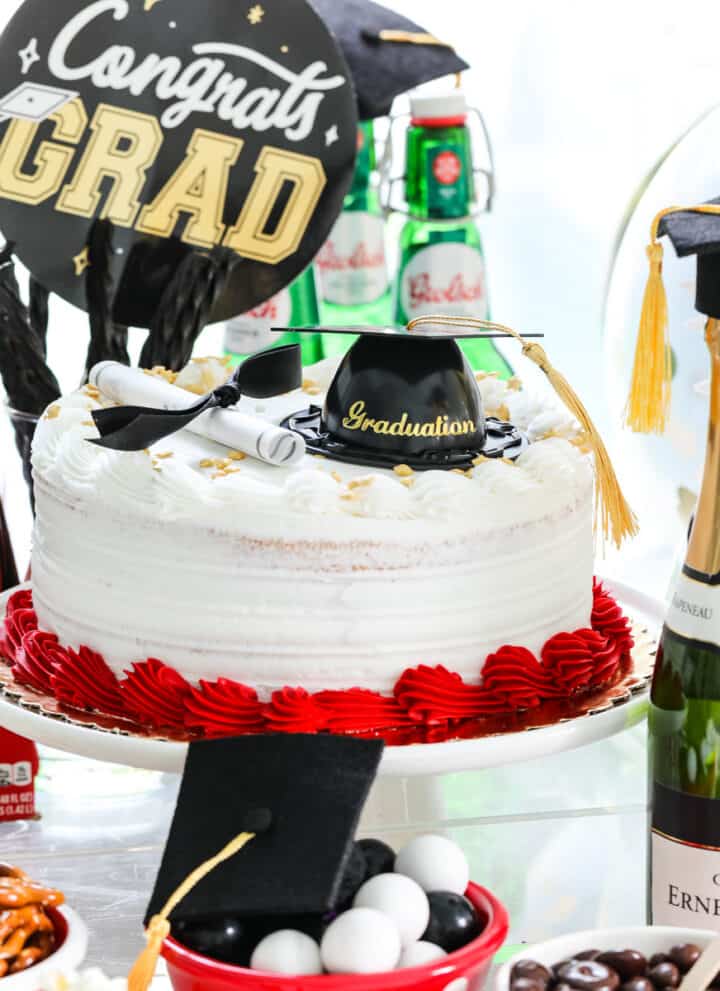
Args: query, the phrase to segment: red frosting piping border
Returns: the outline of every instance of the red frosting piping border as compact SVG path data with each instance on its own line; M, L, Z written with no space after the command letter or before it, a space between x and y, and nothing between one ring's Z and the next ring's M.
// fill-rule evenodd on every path
M261 701L253 688L225 678L192 686L176 670L154 657L135 664L118 680L100 654L83 645L77 651L61 645L55 635L38 629L30 590L21 590L9 598L0 649L9 662L15 681L38 692L53 695L61 704L130 720L140 725L192 737L215 737L265 732L318 732L391 738L404 731L421 729L432 732L470 720L513 714L536 708L550 701L568 701L610 684L629 657L633 642L629 620L600 582L594 580L591 628L555 634L543 647L539 659L523 647L505 645L487 657L476 685L441 666L420 665L403 671L390 697L362 688L322 691L312 694L299 687L285 687L274 692L268 702Z

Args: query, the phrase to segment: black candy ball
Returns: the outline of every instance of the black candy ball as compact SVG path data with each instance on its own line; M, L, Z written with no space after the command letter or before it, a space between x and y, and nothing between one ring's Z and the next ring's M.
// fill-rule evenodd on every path
M239 919L229 917L217 919L180 921L172 923L172 934L175 939L190 950L219 961L247 967L256 942L254 933L250 933L245 923Z
M435 891L428 894L430 909L430 921L421 939L439 946L448 952L456 951L479 936L482 930L478 918L471 902L464 896L453 892L443 891Z
M367 859L359 843L354 843L351 849L351 853L340 885L337 900L337 907L341 910L349 906L358 890L367 878Z
M367 869L365 881L379 874L393 872L396 854L392 848L382 841L374 838L361 839L357 844L366 859Z

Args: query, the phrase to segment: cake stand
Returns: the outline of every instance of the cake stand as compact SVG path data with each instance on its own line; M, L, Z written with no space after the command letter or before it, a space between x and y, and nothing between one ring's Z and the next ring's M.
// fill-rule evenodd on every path
M642 721L647 713L647 692L656 645L656 637L665 611L661 603L619 582L603 580L632 621L636 645L633 654L635 670L632 682L611 698L575 717L541 727L475 738L385 747L380 771L383 775L400 777L423 776L489 768L552 755L609 737ZM188 744L151 735L101 728L90 721L78 722L63 714L49 711L13 690L14 685L0 682L0 725L49 747L97 760L164 772L182 772ZM3 614L8 593L0 598L0 620Z

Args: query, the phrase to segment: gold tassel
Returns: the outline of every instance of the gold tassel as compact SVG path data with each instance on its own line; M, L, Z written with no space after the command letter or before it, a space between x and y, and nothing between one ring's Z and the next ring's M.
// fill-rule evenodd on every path
M579 423L587 436L595 457L595 518L605 539L610 537L618 547L626 536L634 536L638 531L636 518L624 497L607 450L588 412L568 381L551 363L544 349L538 343L526 341L517 331L503 325L470 317L426 315L412 320L408 325L409 331L422 324L436 324L452 326L470 326L504 333L521 343L523 353L543 371L556 393Z
M206 876L220 864L240 851L256 835L252 833L241 833L217 854L199 866L184 880L167 901L160 913L152 917L146 931L146 946L137 957L128 977L128 991L146 991L152 981L164 940L169 934L171 928L168 917L181 900Z
M454 46L446 42L431 34L423 32L412 32L401 30L383 29L378 32L378 37L381 42L437 46L454 50Z
M663 254L662 244L658 240L658 228L663 218L669 214L686 211L720 215L720 205L704 204L690 207L671 206L660 211L652 221L650 243L646 249L649 262L649 272L643 299L629 394L625 410L625 424L635 432L660 434L664 432L670 407L672 370L668 330L668 314L666 294L662 276Z

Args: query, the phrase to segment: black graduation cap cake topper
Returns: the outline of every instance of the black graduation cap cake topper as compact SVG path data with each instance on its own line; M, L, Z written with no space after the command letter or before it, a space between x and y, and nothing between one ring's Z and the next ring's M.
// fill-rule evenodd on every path
M301 915L322 916L336 907L361 813L378 768L383 749L383 741L351 739L328 735L274 734L195 742L190 744L175 812L145 920L148 930L148 947L138 960L129 977L129 991L144 991L152 976L161 944L173 925L195 920L209 921L227 918L274 920L274 928L280 928L284 919Z
M720 198L695 206L671 206L660 211L652 220L650 243L647 248L649 271L642 307L629 396L626 411L626 424L637 433L663 433L670 408L672 371L669 346L667 301L662 277L663 249L660 238L668 234L679 257L697 255L696 310L713 319L720 319Z
M89 442L105 448L122 451L140 451L187 426L203 413L213 409L226 409L236 404L244 394L254 398L265 398L285 393L300 387L302 380L302 364L300 345L293 344L259 352L247 358L235 371L229 380L188 408L178 409L155 408L140 406L116 406L92 411L92 416L101 438L88 438Z
M353 75L361 120L388 115L394 98L422 84L443 76L460 73L468 68L468 64L458 56L451 46L424 30L420 25L371 0L309 0L336 37Z
M624 497L607 450L589 414L567 379L552 364L542 346L524 336L504 325L471 317L448 315L423 315L412 320L405 328L320 327L320 331L360 334L358 339L344 357L329 388L324 410L314 407L289 417L284 425L301 433L309 449L339 460L385 468L404 463L416 470L466 468L476 462L479 455L513 458L520 454L526 441L511 424L484 419L479 391L471 370L456 342L457 337L507 336L521 343L523 354L541 369L557 394L574 417L593 452L596 487L596 526L604 538L610 536L616 545L637 532L637 521Z
M0 229L15 245L19 257L44 287L86 310L86 274L98 263L89 246L93 221L108 221L111 250L107 275L113 320L123 325L149 327L177 269L187 257L204 258L221 249L242 258L214 302L214 321L248 310L280 290L305 268L327 238L351 180L356 148L357 112L351 73L330 30L306 0L263 0L259 3L117 0L24 0L0 39Z
M284 425L301 433L309 450L343 461L385 468L405 463L416 470L468 468L479 455L517 457L527 446L527 439L511 424L485 417L477 382L455 338L487 336L487 331L428 324L417 328L337 327L320 328L321 332L360 334L343 359L330 386L322 412L316 406L287 418Z

